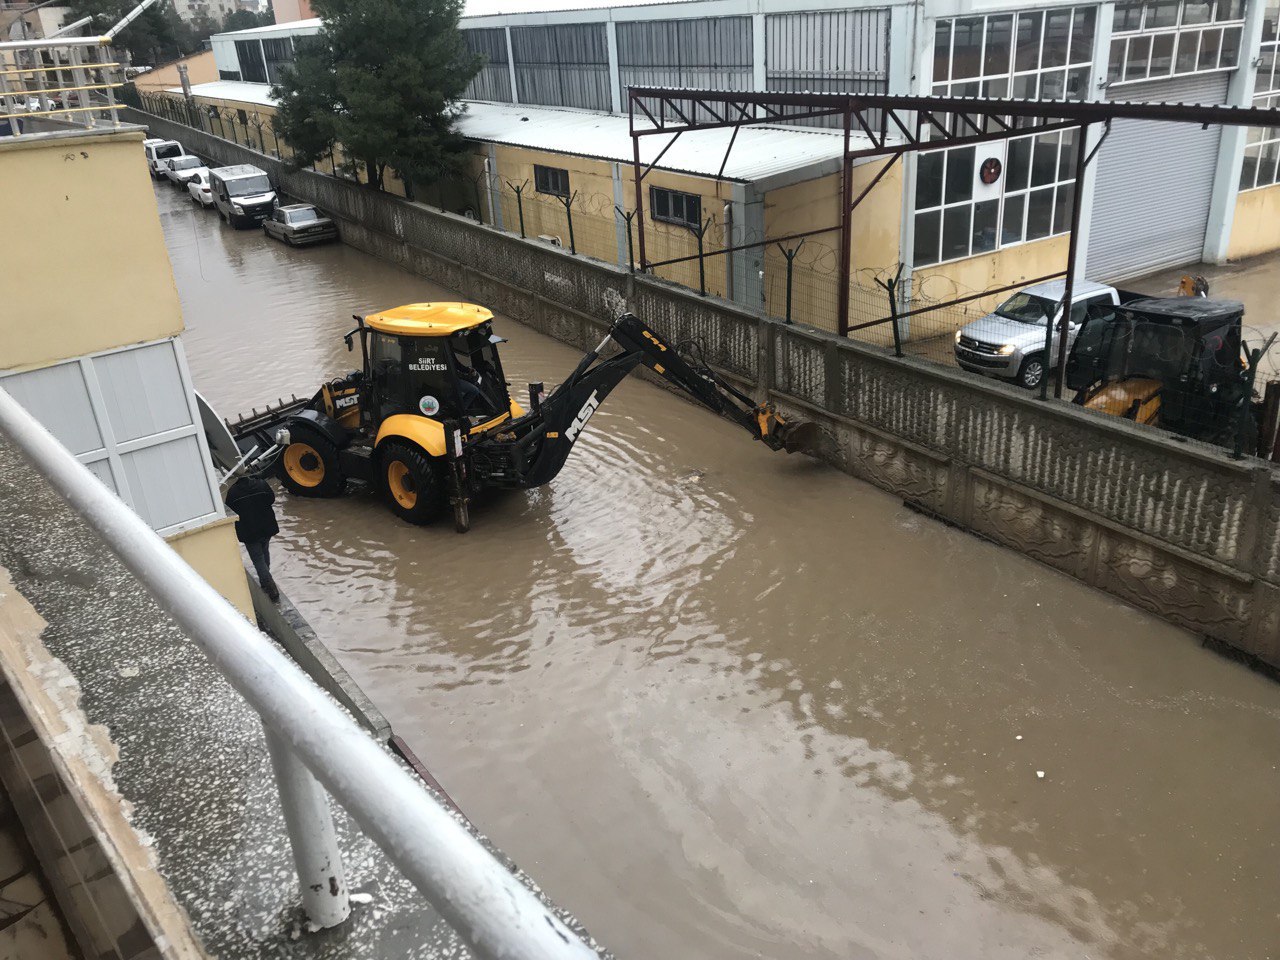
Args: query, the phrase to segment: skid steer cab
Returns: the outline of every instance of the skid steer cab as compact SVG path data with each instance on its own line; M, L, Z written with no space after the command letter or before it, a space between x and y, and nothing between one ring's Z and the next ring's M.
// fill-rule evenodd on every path
M814 435L813 425L784 419L770 404L758 404L710 370L695 344L679 351L629 313L616 320L600 345L549 395L540 383L530 384L528 411L510 398L497 347L505 341L493 332L493 314L483 307L464 303L419 303L354 318L357 326L343 337L350 351L359 341L362 368L324 384L313 397L280 402L228 425L241 449L267 448L283 427L289 438L274 466L284 486L296 496L338 497L353 480L380 490L393 513L411 523L425 524L452 510L457 531L469 529L471 500L486 488L533 488L556 477L595 410L621 380L642 363L697 401L742 426L772 449L792 451L807 446ZM685 354L699 352L697 362Z

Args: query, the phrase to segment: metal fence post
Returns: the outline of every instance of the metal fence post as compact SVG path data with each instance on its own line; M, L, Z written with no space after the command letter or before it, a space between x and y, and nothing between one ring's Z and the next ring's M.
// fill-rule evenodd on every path
M709 217L707 221L696 228L692 228L697 240L699 276L699 291L701 296L706 296L705 271L704 242L704 236L712 221Z
M793 261L806 241L802 240L796 247L789 249L777 244L786 259L785 321L788 325L792 323L793 268Z
M311 773L293 752L286 741L264 724L265 739L273 766L286 826L299 879L304 910L308 919L319 928L333 927L345 921L350 914L350 901L327 795Z
M576 247L573 224L572 211L572 206L573 202L576 197L576 190L569 197L558 196L557 199L564 205L566 212L567 226L570 242L570 249L572 254L576 254Z
M522 201L522 192L528 181L519 185L512 184L510 181L506 181L508 186L512 189L516 197L517 202L519 225L519 230L521 238L526 238Z
M899 323L897 290L904 264L899 263L894 276L887 280L882 280L877 277L875 281L878 285L885 289L889 297L890 319L894 343L895 357L902 357L901 338Z
M629 270L634 273L635 269L632 224L633 224L634 212L627 212L617 205L613 208L625 220L627 242L628 260Z

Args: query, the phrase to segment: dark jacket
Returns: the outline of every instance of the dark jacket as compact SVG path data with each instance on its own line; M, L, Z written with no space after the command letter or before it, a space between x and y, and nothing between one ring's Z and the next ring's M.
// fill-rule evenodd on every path
M272 505L275 499L274 492L266 480L245 476L236 481L229 490L226 497L226 503L238 516L235 528L238 541L248 543L267 540L278 533L279 529Z

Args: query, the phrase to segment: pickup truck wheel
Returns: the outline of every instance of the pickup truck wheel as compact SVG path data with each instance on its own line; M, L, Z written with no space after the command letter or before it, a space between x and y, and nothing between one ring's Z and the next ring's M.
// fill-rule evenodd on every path
M1025 358L1019 370L1016 381L1018 385L1027 389L1033 389L1039 387L1046 373L1043 354L1035 354Z
M440 462L428 458L418 449L402 443L388 442L382 450L380 458L382 483L388 505L392 512L405 521L420 525L431 522L444 513L448 505L446 481Z

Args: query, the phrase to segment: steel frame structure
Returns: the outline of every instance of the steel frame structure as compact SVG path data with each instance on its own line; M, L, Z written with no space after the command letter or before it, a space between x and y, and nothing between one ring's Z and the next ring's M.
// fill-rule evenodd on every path
M1280 126L1280 109L1152 103L1055 101L856 94L731 92L685 88L631 87L627 90L640 270L645 270L701 258L691 255L653 262L647 259L642 181L683 134L731 127L732 132L716 177L721 178L741 127L783 124L820 118L839 118L842 123L841 207L838 223L808 231L729 246L702 256L723 254L839 231L837 331L842 337L849 333L852 212L902 155L914 152L969 145L1067 129L1079 130L1067 265L1052 278L1065 277L1064 305L1070 303L1074 292L1081 191L1084 172L1104 142L1116 118L1236 126ZM878 157L890 157L856 199L852 194L853 161ZM641 163L640 144L642 137L662 135L671 138L649 163ZM1056 395L1062 396L1068 330L1061 324ZM1090 153L1085 151L1090 126L1103 123L1105 133ZM1052 324L1046 331L1046 368L1051 354ZM1041 397L1047 397L1047 374L1041 382ZM892 321L889 317L858 328Z

